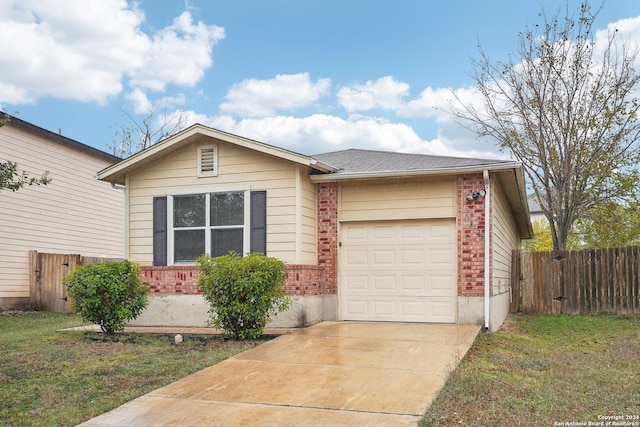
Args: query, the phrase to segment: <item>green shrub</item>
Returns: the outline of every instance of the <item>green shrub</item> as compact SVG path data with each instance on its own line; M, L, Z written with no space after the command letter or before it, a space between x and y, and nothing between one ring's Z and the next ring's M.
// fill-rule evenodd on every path
M285 264L278 259L255 253L243 257L232 251L227 255L215 258L205 255L197 260L201 272L199 286L210 307L210 324L223 330L237 339L255 339L262 335L270 316L291 307L291 300L284 287L287 275Z
M148 289L142 282L139 277L141 271L139 266L127 260L119 262L108 262L100 264L89 264L79 267L63 280L68 289L68 295L72 298L75 311L86 321L98 324L104 333L111 334L117 331L122 331L126 322L137 317L148 304Z

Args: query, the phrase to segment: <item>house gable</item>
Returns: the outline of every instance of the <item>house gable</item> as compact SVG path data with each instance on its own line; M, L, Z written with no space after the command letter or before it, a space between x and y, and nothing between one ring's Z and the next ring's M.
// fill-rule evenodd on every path
M283 158L224 141L207 137L199 137L171 151L170 155L160 155L155 161L140 165L125 176L128 189L129 221L128 258L149 266L153 261L153 197L169 197L168 202L171 206L171 198L182 195L233 192L266 192L267 220L266 226L269 231L266 237L267 253L291 263L316 263L316 230L315 189L309 178L309 167ZM216 174L204 176L200 173L199 157L203 147L216 147ZM171 247L171 236L166 243Z
M143 168L147 165L157 162L159 158L170 156L174 152L189 144L203 139L214 140L245 148L315 169L323 173L336 171L333 167L310 157L264 143L224 132L198 124L194 125L148 148L137 153L126 159L99 172L98 179L103 180L117 184L124 185L126 176L136 170Z

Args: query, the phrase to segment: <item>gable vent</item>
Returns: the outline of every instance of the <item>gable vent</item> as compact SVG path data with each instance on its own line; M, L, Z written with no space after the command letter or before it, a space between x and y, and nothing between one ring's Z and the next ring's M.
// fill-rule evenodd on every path
M198 148L198 176L217 176L217 146L203 146Z

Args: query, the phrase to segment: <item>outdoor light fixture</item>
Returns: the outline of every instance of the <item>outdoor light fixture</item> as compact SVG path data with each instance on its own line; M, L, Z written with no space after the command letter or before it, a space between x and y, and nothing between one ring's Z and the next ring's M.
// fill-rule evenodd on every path
M483 199L486 195L486 190L484 189L480 189L482 190L475 191L468 195L466 198L467 201L470 202L477 200L479 197L483 197Z

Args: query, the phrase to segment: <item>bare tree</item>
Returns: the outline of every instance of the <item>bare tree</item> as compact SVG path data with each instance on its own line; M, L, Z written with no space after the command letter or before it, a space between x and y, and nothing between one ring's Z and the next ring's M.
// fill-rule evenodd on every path
M157 116L157 110L153 109L145 117L140 120L135 117L127 111L122 110L123 114L128 118L129 123L122 126L115 134L115 139L109 147L115 156L124 158L149 147L164 139L181 131L187 123L188 117L187 113L183 112L168 116L166 104L160 121Z
M490 137L497 141L501 149L509 152L522 163L536 197L550 225L554 249L564 250L567 246L568 236L575 221L603 201L624 197L638 182L636 167L640 158L638 110L640 106L637 93L640 77L635 68L638 48L616 40L617 30L609 31L603 36L594 34L594 20L603 6L593 12L587 1L572 15L567 7L564 16L559 12L550 18L541 11L542 24L536 25L519 34L519 47L516 53L505 62L493 63L481 47L479 59L473 61L473 75L483 102L482 108L458 99L452 111L462 124L480 137Z

